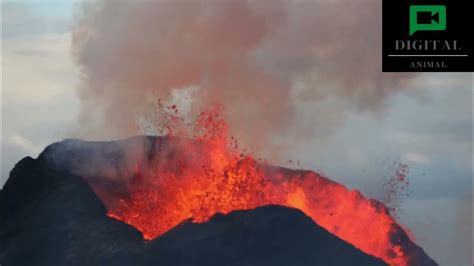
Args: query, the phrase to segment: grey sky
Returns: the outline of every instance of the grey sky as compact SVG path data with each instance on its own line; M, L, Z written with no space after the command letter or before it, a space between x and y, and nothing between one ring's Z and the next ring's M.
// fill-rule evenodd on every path
M329 137L298 143L283 160L300 160L302 167L322 172L328 177L354 188L360 189L367 195L377 197L383 179L390 175L390 165L400 160L408 165L410 170L411 193L402 206L401 222L413 231L419 244L442 265L472 265L472 143L472 124L473 74L435 73L421 75L415 84L406 90L401 90L387 99L387 107L378 113L353 113L337 131ZM0 184L4 183L13 165L24 156L35 156L48 144L75 135L70 130L75 123L79 108L76 90L79 74L70 56L70 33L69 26L72 20L74 1L4 1L2 16L3 35L2 44L2 180ZM305 113L314 115L317 122L317 106L300 106Z

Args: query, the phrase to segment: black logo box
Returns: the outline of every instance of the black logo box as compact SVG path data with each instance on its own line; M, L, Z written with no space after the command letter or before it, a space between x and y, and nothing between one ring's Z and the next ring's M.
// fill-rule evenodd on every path
M474 71L474 44L473 40L474 32L474 13L473 6L474 0L383 0L382 9L382 43L382 69L383 72L470 72ZM409 22L409 10L411 5L444 5L446 8L446 30L440 31L418 31L410 36ZM455 40L458 50L452 51L433 50L431 46L430 48L421 50L396 50L395 43L397 40L408 41L417 41L418 45L424 41L439 40L442 44L446 40L452 47ZM420 21L425 24L428 21ZM427 18L418 18L425 20Z

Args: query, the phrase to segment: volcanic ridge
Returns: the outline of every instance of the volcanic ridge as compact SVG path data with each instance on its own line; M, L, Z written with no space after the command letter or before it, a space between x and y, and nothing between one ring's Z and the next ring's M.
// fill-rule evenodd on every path
M16 164L0 194L0 265L248 265L302 265L437 265L423 250L413 242L380 202L366 198L357 191L349 191L345 187L311 171L295 170L268 165L244 155L230 156L220 148L219 144L179 138L141 136L119 141L95 142L68 140L50 145L35 159L27 157Z

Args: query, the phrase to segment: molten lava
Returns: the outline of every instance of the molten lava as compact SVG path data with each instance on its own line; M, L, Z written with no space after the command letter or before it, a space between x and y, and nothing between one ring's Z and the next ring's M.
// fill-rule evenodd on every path
M250 156L241 154L229 148L226 123L218 110L201 113L195 124L194 134L192 139L173 136L158 146L152 163L137 165L135 174L128 186L128 195L120 199L120 203L114 208L109 208L109 216L130 224L142 232L145 239L152 239L161 235L185 220L190 219L194 222L204 222L217 213L228 213L235 210L250 209L269 204L275 204L298 208L320 225L338 237L350 243L364 252L379 258L391 265L408 265L409 258L413 255L410 246L404 245L400 239L406 237L403 231L384 206L377 201L365 198L358 190L350 191L343 186L309 171L299 171L274 167L256 161Z

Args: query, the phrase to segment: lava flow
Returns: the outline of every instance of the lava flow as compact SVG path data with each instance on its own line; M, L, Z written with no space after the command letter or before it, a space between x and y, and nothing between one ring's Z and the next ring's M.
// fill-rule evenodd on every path
M380 202L366 198L357 190L350 191L341 185L310 171L284 169L257 162L251 156L241 154L229 148L227 123L218 110L201 113L195 124L193 138L183 138L179 136L171 136L157 147L152 163L148 162L137 166L135 175L128 185L128 192L113 209L109 207L108 215L131 225L141 231L147 240L160 236L183 221L189 219L195 222L204 222L217 213L228 213L235 210L250 209L269 204L283 205L299 209L328 231L358 248L364 252L379 258L391 265L409 265L410 258L413 254L413 244L405 233Z

